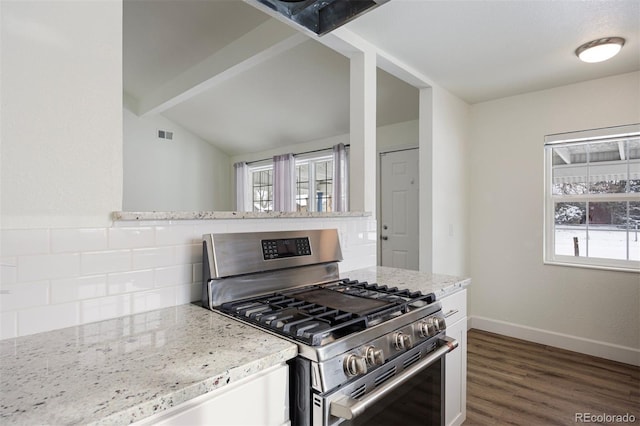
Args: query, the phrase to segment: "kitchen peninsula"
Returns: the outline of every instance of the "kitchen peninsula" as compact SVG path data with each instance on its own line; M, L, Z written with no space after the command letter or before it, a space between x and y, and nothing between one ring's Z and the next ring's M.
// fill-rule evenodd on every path
M0 367L0 419L10 424L126 424L146 419L212 391L220 391L274 368L281 367L297 353L295 344L192 304L178 306L27 336L0 341L2 360ZM443 302L443 311L447 314L450 310L444 307L448 298L463 294L470 280L466 279L386 268L373 267L344 274L353 278L384 277L386 281L396 280L398 286L434 292ZM448 320L448 331L455 329L452 318Z

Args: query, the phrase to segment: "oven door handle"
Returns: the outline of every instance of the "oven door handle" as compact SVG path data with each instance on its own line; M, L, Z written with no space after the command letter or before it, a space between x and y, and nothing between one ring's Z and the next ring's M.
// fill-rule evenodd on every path
M429 366L458 346L458 341L445 336L439 340L439 348L429 354L426 358L404 370L397 376L385 383L385 385L371 392L360 399L356 399L346 396L330 403L330 414L337 417L349 420L358 416L379 400L421 371Z

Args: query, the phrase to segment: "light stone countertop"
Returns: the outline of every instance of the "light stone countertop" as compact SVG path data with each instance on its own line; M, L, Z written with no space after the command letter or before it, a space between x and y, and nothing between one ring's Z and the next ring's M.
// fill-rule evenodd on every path
M378 266L341 273L341 277L361 281L365 281L382 285L395 286L399 288L420 291L425 294L433 292L438 300L451 294L461 290L466 287L471 283L471 279L467 278L438 274L431 274L417 271Z
M180 306L28 336L0 341L0 424L54 424L98 424L121 425L131 423L295 357L297 353L297 345L195 305Z
M98 424L121 425L132 423L297 356L297 345L198 306L189 304L39 334L0 341L0 424ZM438 299L461 290L471 283L470 279L383 267L373 267L342 273L342 277L436 294Z
M366 217L371 216L371 212L249 212L227 211L178 211L162 212L158 211L144 212L125 212L120 211L111 213L113 220L118 221L166 220L199 220L222 219L272 219L285 218L289 219L294 218L328 218L351 217Z

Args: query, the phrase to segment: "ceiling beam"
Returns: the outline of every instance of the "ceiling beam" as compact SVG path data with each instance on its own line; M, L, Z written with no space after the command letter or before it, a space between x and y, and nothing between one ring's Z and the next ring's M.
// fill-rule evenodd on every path
M434 86L433 80L429 77L385 51L367 41L352 31L344 27L341 27L321 37L316 38L318 41L349 58L354 54L372 50L376 52L377 58L377 66L381 69L403 81L417 88L425 88Z
M273 19L269 20L235 40L220 50L143 97L139 100L137 114L142 116L160 113L203 92L296 46L309 39L307 36Z

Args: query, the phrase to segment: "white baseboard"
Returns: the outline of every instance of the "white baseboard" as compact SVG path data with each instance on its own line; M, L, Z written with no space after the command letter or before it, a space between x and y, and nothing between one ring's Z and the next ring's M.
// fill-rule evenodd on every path
M473 328L546 345L594 356L616 361L637 366L640 366L640 349L613 344L535 328L488 318L475 316L470 316L467 323L468 329Z

